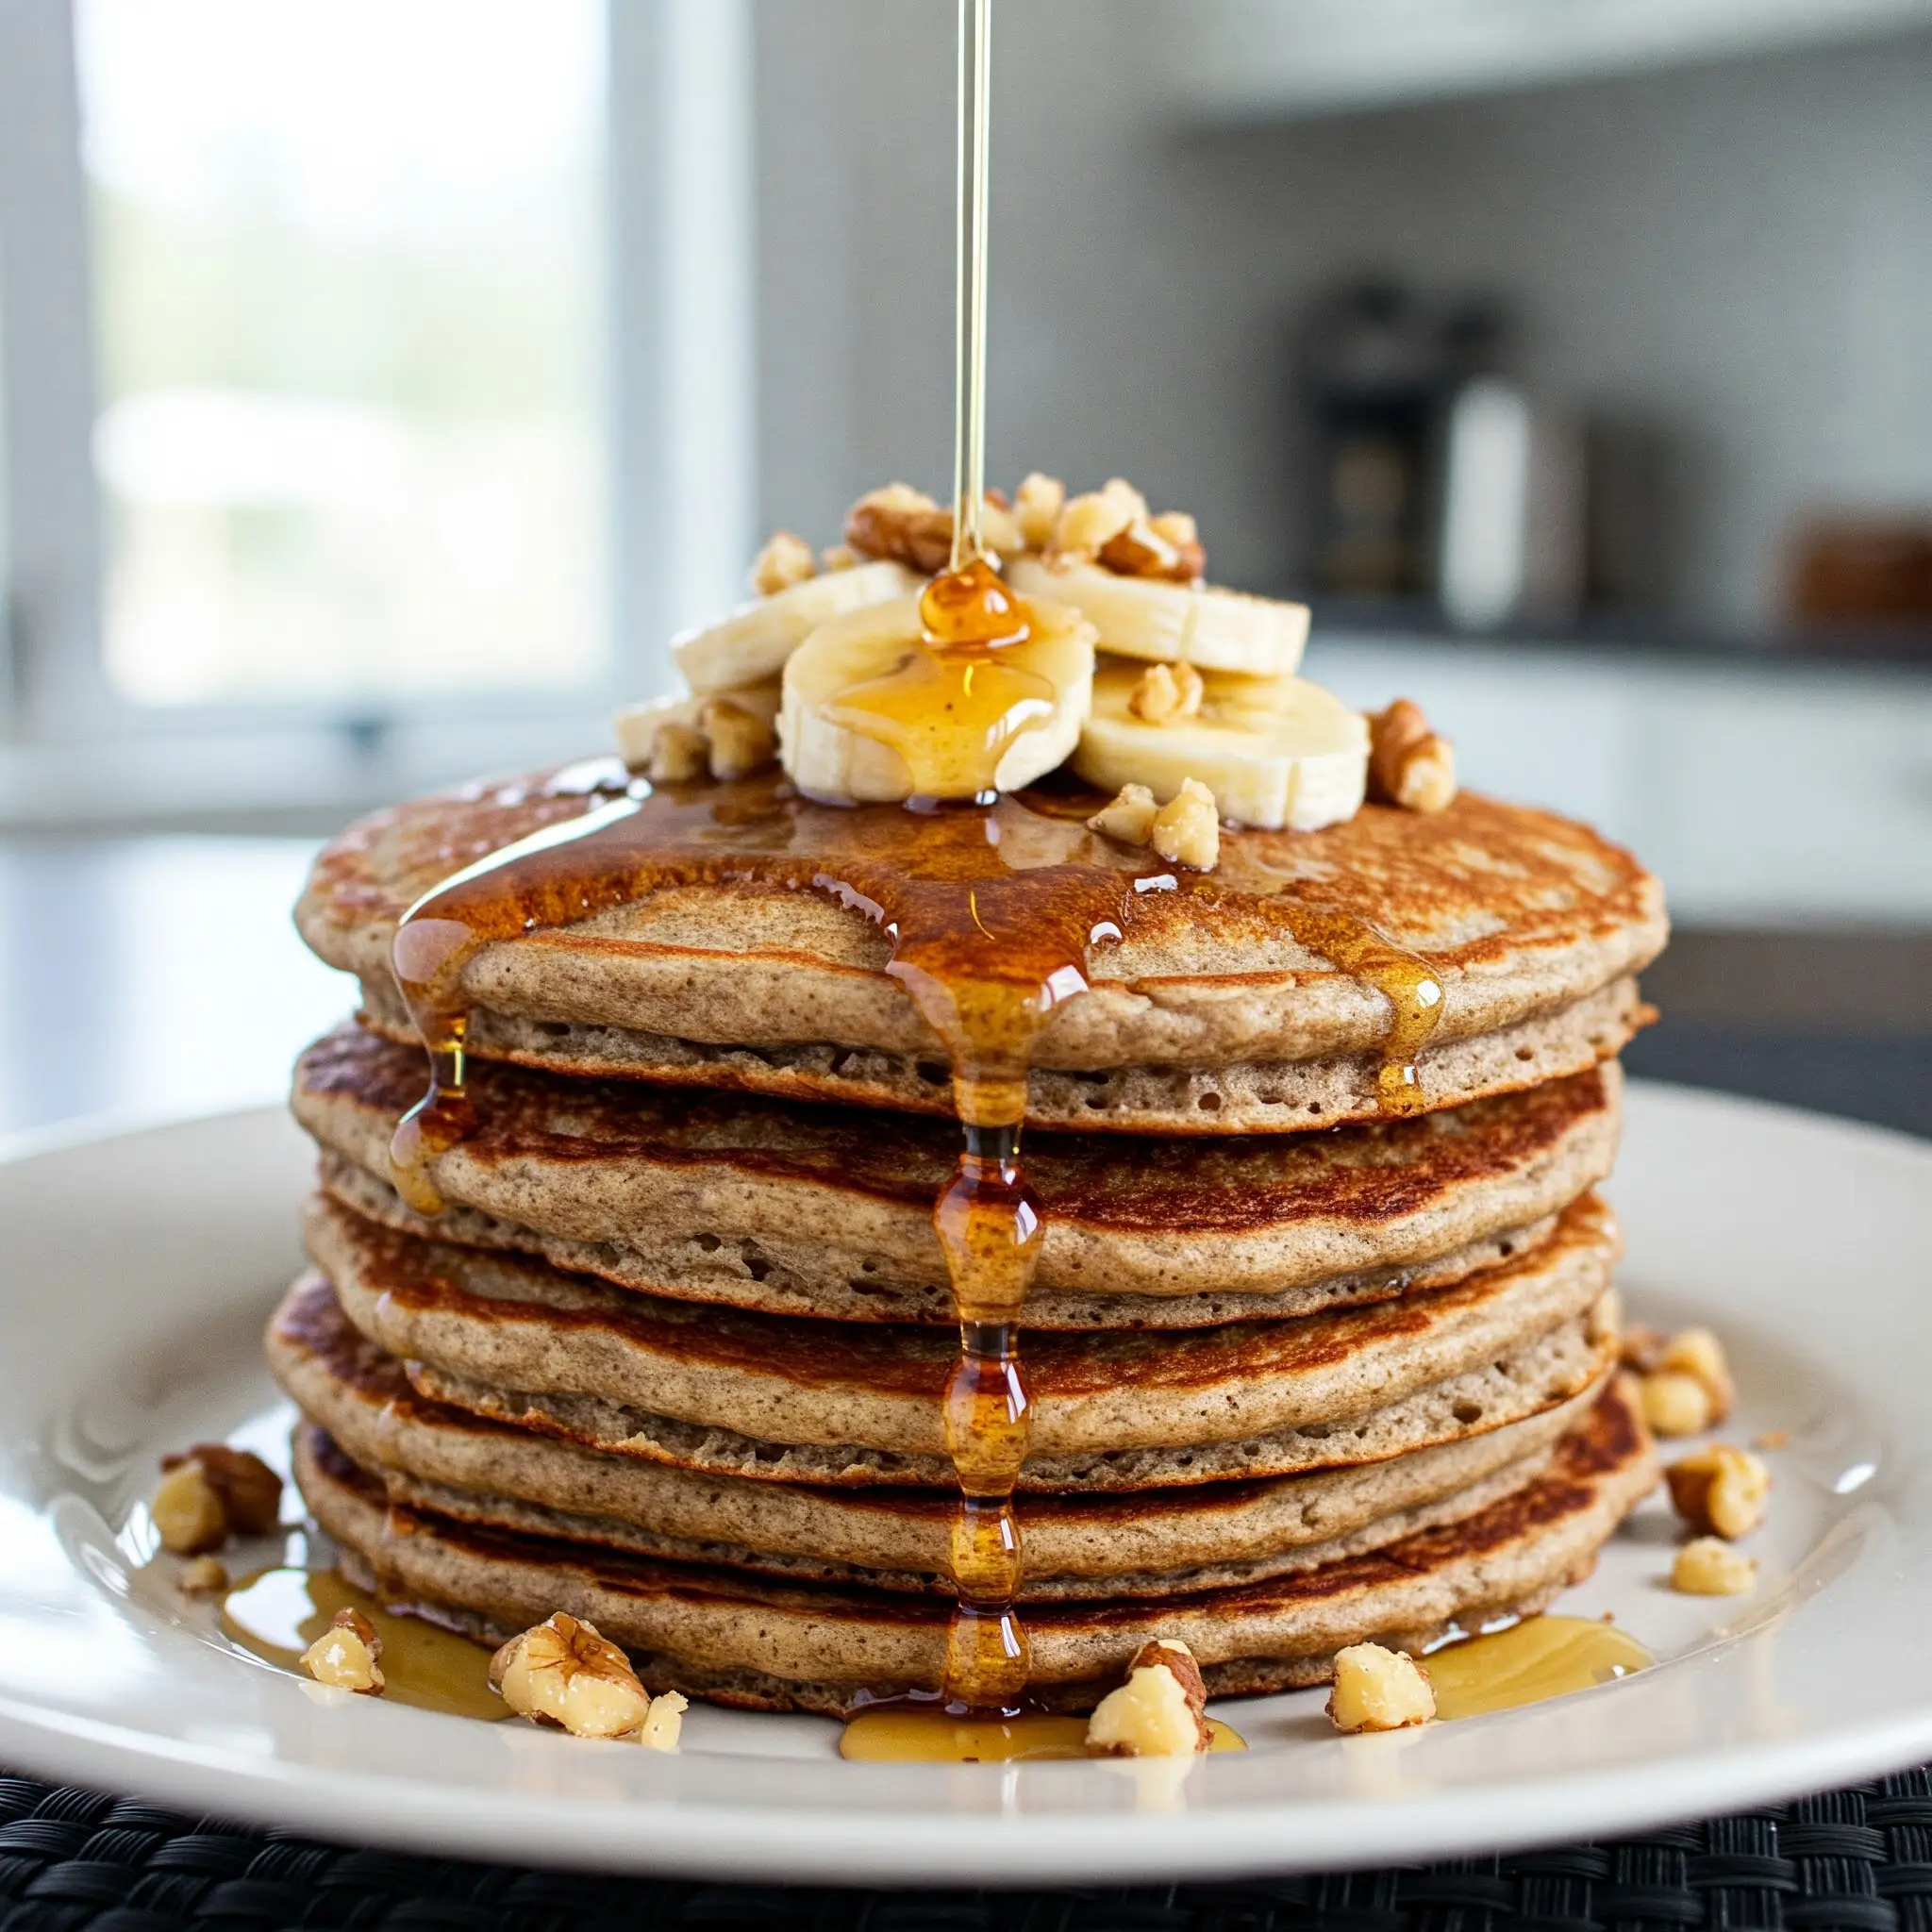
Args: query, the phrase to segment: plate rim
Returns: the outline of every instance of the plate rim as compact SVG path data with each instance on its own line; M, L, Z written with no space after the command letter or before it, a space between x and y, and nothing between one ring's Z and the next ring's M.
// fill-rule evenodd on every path
M1623 1835L1690 1817L1705 1818L1866 1779L1932 1757L1932 1704L1785 1743L1748 1740L1641 1764L1590 1769L1510 1787L1425 1791L1381 1803L1346 1792L1320 1801L1258 1800L1174 1814L1045 1812L1000 1817L1001 1873L993 1876L961 1860L968 1838L983 1842L987 1812L841 1810L833 1793L789 1810L643 1793L548 1805L512 1788L467 1789L425 1779L250 1757L0 1697L0 1760L21 1773L141 1797L178 1809L187 1802L237 1823L402 1851L544 1867L735 1880L791 1880L901 1887L1017 1886L1251 1876L1364 1867ZM1932 1172L1932 1143L1893 1128L1682 1083L1633 1078L1632 1107L1752 1118ZM142 1138L287 1119L282 1108L265 1105L154 1119L98 1114L0 1139L0 1167ZM1324 1852L1327 1821L1346 1825L1346 1852ZM1276 1840L1268 1824L1292 1808L1300 1827ZM990 1791L1007 1772L973 1766ZM1754 1640L1748 1633L1719 1646L1721 1653ZM1511 1789L1532 1802L1498 1804Z

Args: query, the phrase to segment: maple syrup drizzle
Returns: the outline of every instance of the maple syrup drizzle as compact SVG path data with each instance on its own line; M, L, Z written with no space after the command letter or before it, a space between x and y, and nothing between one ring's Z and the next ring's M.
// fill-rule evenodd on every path
M841 1739L841 1756L852 1760L888 1762L1016 1762L1085 1758L1086 1718L1037 1712L1008 1718L951 1714L940 1708L871 1707L847 1722ZM1227 1724L1209 1718L1210 1754L1246 1750L1246 1740Z
M1385 1116L1407 1116L1425 1110L1428 1104L1419 1071L1419 1058L1440 1024L1443 1008L1443 988L1431 968L1417 955L1398 946L1359 919L1341 910L1280 900L1280 914L1298 942L1387 998L1391 1021L1383 1042L1377 1083L1378 1108Z
M509 1709L489 1685L490 1649L416 1618L394 1614L335 1571L276 1566L242 1580L224 1596L219 1627L232 1643L278 1668L307 1679L301 1657L327 1630L338 1609L354 1607L367 1616L382 1641L380 1664L387 1684L382 1695L387 1702L491 1722L504 1720Z
M1438 1719L1454 1720L1513 1708L1613 1681L1651 1666L1656 1658L1641 1643L1609 1623L1563 1615L1539 1615L1491 1632L1453 1641L1429 1652L1425 1659L1435 1691Z

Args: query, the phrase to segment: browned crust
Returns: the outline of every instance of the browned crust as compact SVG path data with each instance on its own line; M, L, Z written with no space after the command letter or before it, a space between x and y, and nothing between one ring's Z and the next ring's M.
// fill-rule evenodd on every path
M367 1565L387 1598L514 1630L562 1607L590 1618L658 1674L717 1696L733 1672L791 1684L804 1707L810 1687L843 1681L847 1704L859 1691L930 1687L943 1654L944 1607L876 1591L791 1585L660 1559L620 1557L578 1545L468 1527L418 1510L392 1507L384 1491L315 1431L297 1436L297 1478L322 1526ZM1603 1540L1656 1480L1655 1456L1629 1396L1619 1387L1559 1446L1545 1474L1473 1517L1319 1569L1214 1592L1037 1607L1028 1615L1037 1683L1076 1703L1112 1679L1149 1637L1176 1636L1195 1653L1213 1690L1233 1689L1217 1672L1253 1678L1297 1669L1310 1682L1338 1647L1362 1638L1425 1629L1531 1601L1586 1574Z

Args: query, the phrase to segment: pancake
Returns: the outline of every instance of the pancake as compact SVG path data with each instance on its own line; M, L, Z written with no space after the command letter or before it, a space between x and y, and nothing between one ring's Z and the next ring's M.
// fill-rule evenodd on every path
M722 1568L619 1555L579 1543L481 1528L391 1501L382 1484L359 1470L323 1433L306 1425L296 1434L296 1478L319 1524L339 1543L346 1572L393 1603L494 1641L562 1609L589 1620L632 1653L646 1685L741 1706L845 1713L861 1693L936 1686L944 1654L946 1607L942 1601L878 1591L791 1584ZM1029 1607L1033 1692L1067 1708L1090 1708L1143 1642L1158 1636L1182 1639L1195 1652L1212 1694L1256 1692L1323 1681L1338 1648L1368 1639L1419 1645L1451 1626L1536 1609L1590 1571L1601 1543L1656 1479L1655 1458L1630 1400L1613 1388L1561 1441L1544 1473L1473 1516L1311 1570L1217 1591Z
M1032 1065L1059 1074L1154 1069L1232 1070L1220 1085L1073 1082L1034 1095L1041 1122L1174 1133L1212 1131L1239 1113L1245 1127L1304 1128L1376 1112L1375 1068L1392 1016L1387 997L1294 937L1310 912L1332 912L1424 955L1445 993L1434 1040L1420 1062L1429 1103L1443 1106L1577 1070L1615 1052L1643 1017L1629 980L1661 948L1667 931L1658 884L1630 856L1569 820L1465 793L1433 816L1368 805L1347 823L1315 833L1225 832L1212 874L1164 874L1124 893L1122 937L1091 942L1083 969L1091 991L1054 1006L1034 1046ZM812 1095L935 1107L945 1074L939 1041L888 969L890 943L841 881L867 865L904 877L908 851L936 832L892 806L838 809L810 804L768 776L645 800L672 882L589 916L484 945L460 971L475 1052L541 1053L523 1023L567 1029L553 1039L558 1064ZM596 774L578 769L507 784L471 786L375 814L326 847L295 910L302 935L323 958L357 974L377 1024L403 1025L390 985L390 944L408 905L463 867L603 803ZM1004 862L1000 882L1056 867L1064 878L1122 879L1124 852L1083 827L1093 798L1049 790L1003 798L984 814L984 841ZM757 1069L659 1043L703 1046L843 1048L911 1060L913 1074L818 1055ZM940 1066L935 1080L918 1080L920 1058Z
M957 1158L957 1128L855 1112L551 1076L481 1064L472 1070L477 1129L433 1162L433 1181L451 1209L432 1224L408 1211L388 1186L388 1145L396 1122L424 1091L423 1056L347 1026L323 1038L299 1061L292 1102L297 1118L332 1157L326 1185L354 1207L392 1225L532 1254L653 1293L843 1319L954 1321L930 1209ZM1025 1176L1044 1209L1045 1234L1027 1320L1037 1327L1197 1324L1248 1312L1281 1317L1444 1283L1534 1242L1543 1224L1610 1169L1621 1112L1621 1075L1613 1063L1520 1093L1414 1118L1309 1135L1185 1141L1043 1135L1028 1145Z
M473 1055L566 1075L624 1078L787 1099L886 1108L951 1119L950 1070L941 1059L813 1042L753 1047L710 1044L625 1029L510 1015L479 1007L471 1015L467 1042ZM1028 1077L1027 1124L1044 1130L1179 1136L1295 1132L1377 1118L1378 1053L1366 1051L1312 1061L1264 1061L1208 1067L1134 1066L1095 1071L1034 1070ZM1472 1039L1445 1041L1426 1047L1416 1061L1422 1087L1442 1106L1505 1093L1579 1072L1617 1054L1653 1016L1628 975L1570 1004ZM359 1018L371 1030L413 1046L419 1039L392 982L363 981Z
M625 1291L526 1259L420 1240L379 1227L318 1196L305 1220L305 1242L356 1327L386 1351L448 1375L520 1391L570 1395L786 1445L868 1450L944 1466L943 1395L957 1357L956 1340L939 1329L827 1322L721 1310ZM1620 1241L1609 1212L1593 1194L1572 1205L1544 1246L1448 1290L1324 1315L1174 1333L1123 1331L1035 1337L1026 1349L1032 1463L1250 1441L1355 1419L1507 1357L1589 1315L1606 1293Z
M391 1500L483 1526L526 1530L654 1556L902 1590L946 1591L949 1533L958 1500L950 1491L849 1491L708 1474L585 1449L419 1398L400 1365L352 1329L325 1281L311 1274L292 1288L268 1330L270 1365L285 1392L360 1467L382 1476ZM1541 1473L1556 1441L1601 1393L1601 1380L1568 1401L1519 1423L1383 1462L1281 1479L1088 1497L1026 1496L1018 1508L1027 1552L1025 1598L1108 1593L1141 1576L1190 1571L1204 1588L1348 1556L1471 1513Z

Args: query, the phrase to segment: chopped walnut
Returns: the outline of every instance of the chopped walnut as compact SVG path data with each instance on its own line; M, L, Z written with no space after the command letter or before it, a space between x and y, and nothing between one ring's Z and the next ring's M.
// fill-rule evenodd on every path
M1639 1384L1641 1405L1646 1424L1657 1436L1671 1438L1699 1434L1716 1420L1708 1390L1701 1380L1678 1371L1661 1370L1641 1378Z
M759 596L768 597L810 579L817 572L817 561L810 544L790 530L777 530L758 552L751 572L752 586Z
M636 1740L645 1748L669 1753L676 1752L679 1745L683 1715L689 1707L687 1698L673 1690L652 1698L647 1714L636 1732Z
M1212 791L1191 777L1183 780L1179 792L1157 812L1149 836L1150 846L1163 858L1201 872L1212 871L1218 860L1220 828L1217 807Z
M1137 522L1145 523L1149 506L1141 492L1123 479L1113 477L1103 489L1068 499L1060 511L1049 548L1058 557L1095 558L1113 539Z
M954 520L952 508L904 483L893 483L860 499L848 513L844 532L847 546L862 557L898 561L924 575L934 575L947 569L951 561ZM998 555L1014 554L1024 547L1018 517L999 495L988 491L982 509L982 535L988 549Z
M1743 1593L1755 1587L1757 1572L1757 1560L1735 1550L1718 1537L1700 1537L1683 1545L1676 1553L1670 1578L1672 1588L1683 1593L1705 1595L1731 1595Z
M228 1588L229 1575L225 1566L216 1557L205 1555L192 1558L184 1564L178 1578L178 1586L184 1594L194 1596L216 1595Z
M1427 1670L1405 1653L1369 1642L1346 1646L1336 1654L1333 1688L1324 1710L1334 1727L1343 1733L1387 1731L1424 1724L1434 1718L1437 1705Z
M1733 1406L1735 1391L1724 1352L1715 1333L1707 1327L1690 1327L1670 1338L1659 1367L1664 1371L1689 1374L1703 1384L1710 1399L1712 1423L1720 1423L1726 1419Z
M1131 1660L1124 1683L1101 1700L1091 1717L1085 1741L1090 1757L1188 1757L1207 1751L1213 1736L1204 1715L1208 1691L1191 1650L1175 1639L1150 1641Z
M1757 1455L1724 1444L1714 1444L1684 1457L1667 1469L1666 1475L1674 1507L1694 1532L1736 1540L1757 1528L1765 1517L1771 1482L1768 1468Z
M1141 675L1128 698L1129 713L1145 723L1159 724L1174 724L1199 715L1206 689L1200 673L1190 664L1154 663Z
M354 1607L337 1610L330 1629L311 1645L300 1661L317 1682L366 1695L381 1695L387 1684L379 1664L383 1643L366 1616Z
M1042 552L1052 543L1060 514L1066 501L1066 487L1059 479L1034 471L1022 481L1015 497L1014 508L1021 536L1027 549Z
M1205 553L1197 540L1176 544L1160 531L1161 519L1136 519L1107 541L1097 551L1096 559L1101 566L1119 575L1188 584L1199 580L1205 569ZM1191 527L1191 517L1179 520Z
M697 726L671 721L660 725L653 739L646 774L653 784L673 784L692 782L705 776L709 769L710 749L705 735Z
M1086 822L1090 829L1125 844L1143 845L1148 843L1159 808L1150 790L1146 786L1131 783L1124 786L1108 805Z
M162 1457L162 1469L167 1472L190 1460L199 1464L207 1479L221 1499L230 1534L246 1536L265 1535L277 1525L283 1489L282 1479L258 1456L220 1443L197 1443L184 1453Z
M1371 744L1368 785L1370 798L1423 813L1438 812L1453 802L1457 790L1452 744L1433 732L1422 708L1407 699L1399 699L1386 709L1369 716Z
M861 559L857 552L849 545L842 543L827 547L820 553L820 567L824 573L834 574L849 570L858 566Z
M500 1647L491 1662L490 1679L514 1712L584 1737L615 1738L637 1732L649 1717L652 1700L640 1683L625 1651L602 1637L593 1624L560 1611Z
M1622 1365L1641 1374L1648 1374L1661 1367L1669 1338L1662 1331L1649 1324L1634 1324L1625 1327L1621 1338L1620 1357Z
M191 1557L212 1553L227 1541L229 1530L227 1512L221 1495L199 1459L173 1456L164 1465L164 1473L149 1505L150 1514L164 1548L175 1554Z
M776 740L773 728L764 719L730 699L723 696L708 699L699 711L698 730L708 741L708 765L712 778L728 781L748 775L771 762L776 757Z

